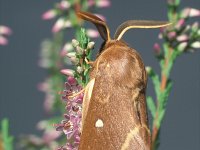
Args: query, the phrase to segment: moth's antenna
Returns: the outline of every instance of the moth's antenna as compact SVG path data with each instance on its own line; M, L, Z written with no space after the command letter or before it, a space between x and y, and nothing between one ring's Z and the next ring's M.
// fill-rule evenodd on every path
M120 40L126 31L132 28L147 28L145 29L152 28L158 28L167 26L171 24L171 23L163 21L154 21L138 20L129 20L125 22L120 25L117 29L114 36L114 39L119 40Z
M91 22L96 26L101 36L105 41L109 41L110 39L110 31L108 27L105 22L105 21L102 20L98 17L90 13L86 12L77 12L77 15L78 17Z

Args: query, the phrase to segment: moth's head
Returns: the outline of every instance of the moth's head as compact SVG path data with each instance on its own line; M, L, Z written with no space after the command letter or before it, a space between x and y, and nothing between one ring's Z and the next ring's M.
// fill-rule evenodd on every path
M170 25L170 23L169 22L161 21L155 21L137 20L129 20L121 24L117 29L114 36L114 39L111 39L110 35L110 31L105 21L104 21L98 17L90 13L86 12L77 12L77 15L78 17L91 22L95 25L104 41L100 50L103 50L106 46L110 46L115 41L119 41L121 40L123 36L126 31L132 28L157 28L164 27Z

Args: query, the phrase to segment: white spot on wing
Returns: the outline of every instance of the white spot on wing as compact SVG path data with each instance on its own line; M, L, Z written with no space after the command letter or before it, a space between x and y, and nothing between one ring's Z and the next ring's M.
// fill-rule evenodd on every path
M95 124L95 127L100 128L104 126L102 125L104 125L102 120L100 119L98 119Z

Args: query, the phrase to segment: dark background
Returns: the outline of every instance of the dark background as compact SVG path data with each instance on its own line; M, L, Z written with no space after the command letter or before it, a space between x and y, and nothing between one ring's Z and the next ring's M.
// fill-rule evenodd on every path
M40 43L44 39L52 36L51 29L53 22L41 21L41 14L48 9L52 7L55 1L43 0L0 0L0 24L7 25L12 28L14 34L9 38L10 42L8 46L0 46L0 119L7 117L10 119L11 133L16 136L26 133L38 133L35 128L36 123L47 116L43 109L43 104L44 94L37 90L37 84L45 79L46 71L38 67L38 63L40 47ZM200 98L200 50L195 53L184 54L178 58L172 71L171 77L174 81L174 85L171 93L169 99L166 116L162 125L160 150L200 150L200 144ZM166 11L166 1L158 0L128 0L124 1L120 0L113 0L110 8L100 9L97 12L107 17L107 22L110 27L112 36L118 25L126 20L131 19L167 20ZM151 66L158 72L160 71L158 63L154 57L152 47L155 42L158 41L157 37L159 30L138 30L129 30L123 38L133 47L139 51L146 65ZM191 1L182 0L182 7L188 6L200 9L200 0L189 0ZM149 80L148 91L148 95L154 95L153 88ZM99 37L97 41L98 46L102 40Z

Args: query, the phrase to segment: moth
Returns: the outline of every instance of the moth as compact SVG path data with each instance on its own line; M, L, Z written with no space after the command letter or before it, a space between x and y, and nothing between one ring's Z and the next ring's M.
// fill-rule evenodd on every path
M151 136L148 124L145 93L147 82L147 76L144 64L141 57L137 51L129 47L125 42L121 40L126 31L132 28L160 28L169 25L169 22L155 21L130 20L123 23L118 27L114 36L114 39L111 39L109 29L105 22L93 14L85 12L77 12L77 16L83 19L91 22L95 25L104 41L102 45L98 56L94 62L90 62L92 67L90 73L90 80L86 87L83 101L82 120L82 130L79 150L151 150Z

